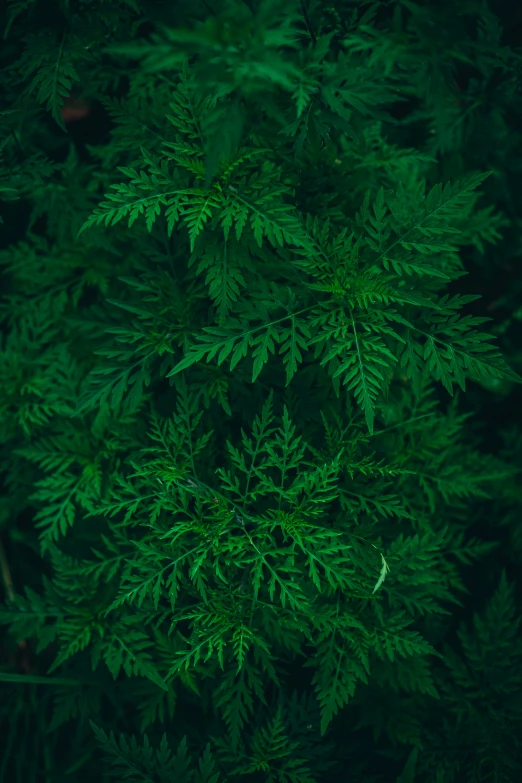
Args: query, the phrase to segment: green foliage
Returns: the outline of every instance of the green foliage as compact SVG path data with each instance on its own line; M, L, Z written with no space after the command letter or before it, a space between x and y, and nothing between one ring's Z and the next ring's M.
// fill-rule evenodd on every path
M520 776L521 697L518 570L520 555L520 372L518 284L506 283L504 264L519 260L520 196L511 174L520 173L521 53L505 39L510 21L482 0L471 0L455 16L453 4L384 0L371 3L217 0L209 4L87 0L9 2L1 57L0 186L4 234L0 251L0 442L3 503L0 512L0 567L5 591L0 620L6 631L0 659L2 741L0 783L66 779L196 783L331 783L348 777L356 783L516 782Z
M114 778L121 777L134 783L151 780L151 775L158 780L176 779L183 783L194 780L193 772L189 772L186 743L181 742L174 756L169 748L165 733L160 745L155 754L148 741L147 734L144 738L143 747L139 747L134 736L129 743L122 736L118 744L112 731L109 736L101 729L91 722L91 726L98 742L107 755L107 759L112 763ZM218 783L220 776L215 773L209 745L199 762L198 783Z

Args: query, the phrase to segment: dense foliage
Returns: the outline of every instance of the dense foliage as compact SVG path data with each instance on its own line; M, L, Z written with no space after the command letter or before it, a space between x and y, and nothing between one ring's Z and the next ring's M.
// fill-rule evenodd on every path
M179 0L12 0L3 11L1 70L0 432L2 608L0 783L109 780L185 783L328 783L347 779L356 783L514 783L522 776L521 489L521 292L522 48L516 47L522 24L518 5L480 0L331 0Z

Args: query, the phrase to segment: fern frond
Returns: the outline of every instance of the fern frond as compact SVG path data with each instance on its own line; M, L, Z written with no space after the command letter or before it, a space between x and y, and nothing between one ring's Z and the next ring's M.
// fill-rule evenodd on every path
M35 93L39 103L44 104L51 113L53 118L62 129L66 130L61 111L65 99L69 97L72 88L79 80L77 66L85 61L93 61L93 56L77 37L66 30L59 38L47 32L42 32L28 36L25 41L26 49L16 66L20 73L21 79L25 81L32 77L27 88L29 93Z

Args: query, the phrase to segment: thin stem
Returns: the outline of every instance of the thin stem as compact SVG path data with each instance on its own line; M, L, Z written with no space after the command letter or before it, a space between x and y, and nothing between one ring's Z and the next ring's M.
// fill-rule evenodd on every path
M14 601L15 596L13 583L9 565L2 539L0 536L0 568L5 589L8 597L10 601Z
M303 0L300 0L300 4L301 8L305 21L306 26L314 44L315 45L317 41L317 38L304 3Z

